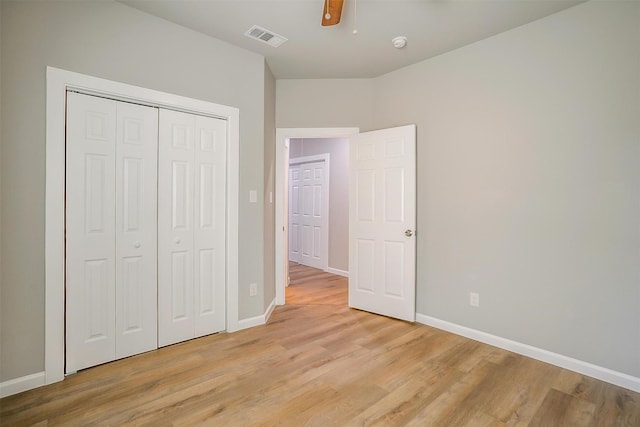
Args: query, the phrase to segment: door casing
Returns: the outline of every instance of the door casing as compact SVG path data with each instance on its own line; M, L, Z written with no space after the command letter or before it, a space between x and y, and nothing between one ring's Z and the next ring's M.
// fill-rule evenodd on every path
M227 236L236 236L238 232L238 208L239 176L231 172L239 169L239 110L236 108L85 75L47 66L46 75L46 133L45 152L46 156L45 217L45 368L43 384L49 384L64 379L64 282L65 278L64 237L65 143L65 111L67 90L129 102L220 118L227 121ZM238 239L226 239L227 331L232 332L240 329L238 315Z

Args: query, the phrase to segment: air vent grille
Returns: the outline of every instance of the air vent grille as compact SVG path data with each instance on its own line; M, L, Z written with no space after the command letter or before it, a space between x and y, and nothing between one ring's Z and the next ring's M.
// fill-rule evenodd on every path
M274 47L278 47L279 46L288 40L288 39L273 32L265 29L256 25L255 25L245 32L246 36L270 45Z

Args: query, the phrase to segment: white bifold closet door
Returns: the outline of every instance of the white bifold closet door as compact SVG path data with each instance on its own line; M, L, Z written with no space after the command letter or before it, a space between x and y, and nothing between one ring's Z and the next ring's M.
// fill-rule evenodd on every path
M320 269L327 269L328 259L328 253L327 249L328 241L327 225L326 194L325 189L328 185L326 178L326 161L318 161L291 165L289 169L289 260L297 263Z
M158 111L154 108L69 92L67 96L66 211L66 373L157 348L157 145Z
M225 251L226 195L226 121L218 119L161 109L159 126L158 201L158 259L159 263L158 294L159 326L158 341L161 346L225 330Z

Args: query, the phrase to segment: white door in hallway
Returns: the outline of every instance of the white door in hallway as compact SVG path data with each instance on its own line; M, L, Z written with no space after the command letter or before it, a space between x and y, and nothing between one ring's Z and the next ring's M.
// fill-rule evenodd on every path
M158 224L159 253L158 304L159 316L158 345L162 346L225 330L226 271L225 267L226 215L226 121L208 117L161 109L159 139Z
M289 243L288 247L289 251L289 261L298 263L300 260L300 232L301 226L300 197L301 186L300 165L296 164L297 165L290 165L289 172Z
M314 161L290 165L289 196L289 226L290 240L289 247L289 260L305 265L323 270L327 268L328 260L328 219L327 168L326 161Z
M66 189L66 373L156 348L157 344L156 279L156 187L157 109L69 92L67 98Z
M362 133L351 139L350 144L349 300L350 307L409 321L415 321L416 221L416 133L415 124L394 128Z

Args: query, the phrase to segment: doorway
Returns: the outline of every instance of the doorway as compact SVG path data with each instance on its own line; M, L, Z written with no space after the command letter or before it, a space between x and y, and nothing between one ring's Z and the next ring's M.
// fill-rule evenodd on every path
M277 128L276 133L276 180L275 184L276 192L276 212L275 261L276 291L276 304L285 305L285 288L288 283L289 275L288 247L289 229L288 225L289 199L288 183L290 151L291 140L298 138L315 139L338 138L348 139L359 132L359 128ZM330 263L327 268L327 272L340 274L341 271L332 271ZM347 271L342 271L343 276Z

